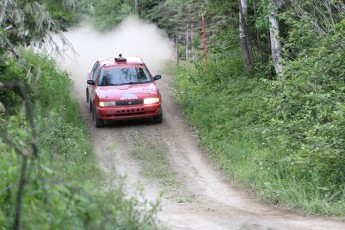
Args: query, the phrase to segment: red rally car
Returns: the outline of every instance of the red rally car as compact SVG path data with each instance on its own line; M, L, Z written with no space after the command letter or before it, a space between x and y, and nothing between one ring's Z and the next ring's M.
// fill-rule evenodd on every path
M161 79L161 75L152 76L142 59L138 57L123 57L120 54L118 58L110 58L96 62L90 71L88 76L86 92L86 96L90 111L93 113L93 120L96 127L102 127L105 120L122 120L152 117L155 123L161 123L163 120L163 116L161 103L162 103L161 95L155 83L156 80Z

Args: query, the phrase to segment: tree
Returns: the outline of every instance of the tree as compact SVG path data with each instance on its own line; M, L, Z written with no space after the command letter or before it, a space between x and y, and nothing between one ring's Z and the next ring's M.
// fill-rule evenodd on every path
M247 23L246 20L247 13L248 1L246 0L238 0L239 8L239 28L240 44L244 61L246 68L251 68L254 64L254 57L250 42L250 40Z
M130 2L118 0L105 0L101 1L98 1L94 3L94 23L96 28L102 31L110 30L114 28L116 26L126 17L131 14L135 14L134 2L132 1Z
M50 13L51 17L55 22L60 29L64 31L66 31L68 27L71 27L79 22L80 14L81 13L83 9L83 5L87 4L86 3L85 0L80 1L76 2L75 0L37 0L40 4L44 5L45 10L46 10Z
M283 4L284 0L271 0L271 12L269 16L270 30L270 37L272 60L274 61L275 71L277 75L282 69L282 47L279 38L279 25L276 17L277 9L278 8Z
M37 1L27 0L20 1L12 0L6 0L2 6L1 12L0 25L1 30L0 37L2 44L1 49L8 51L16 57L20 57L15 46L24 46L34 44L40 46L44 43L52 45L54 50L59 51L58 46L52 38L52 34L57 34L63 44L69 47L73 47L64 36L61 29L51 16L49 12L46 11L44 6Z

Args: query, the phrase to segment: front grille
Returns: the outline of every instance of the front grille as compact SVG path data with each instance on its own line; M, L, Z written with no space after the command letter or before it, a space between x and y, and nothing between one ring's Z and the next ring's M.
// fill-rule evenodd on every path
M119 106L125 106L138 105L143 104L143 100L130 100L126 101L116 101L116 105Z
M141 109L137 108L139 109L127 109L117 110L116 113L112 114L108 114L105 116L112 117L112 116L123 117L137 115L142 115L147 113L144 108L139 108Z
M137 115L142 115L147 113L143 112L134 112L132 113L123 113L115 114L116 117L123 117Z

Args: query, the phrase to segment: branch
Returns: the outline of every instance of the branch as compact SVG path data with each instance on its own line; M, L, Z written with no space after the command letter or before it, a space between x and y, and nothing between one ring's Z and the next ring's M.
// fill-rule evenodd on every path
M1 196L7 191L12 189L15 185L13 184L6 187L6 188L1 191L0 192L0 196Z
M25 178L26 174L27 162L27 156L23 156L22 163L21 178L20 176L18 192L16 202L16 209L15 222L14 229L18 230L22 229L22 209L23 205L22 203L24 191L24 187L26 183L26 179Z
M19 82L6 82L4 83L0 82L0 89L2 88L17 89L19 90L22 97L25 105L27 118L31 127L32 136L31 145L33 152L34 158L38 158L37 138L38 136L35 124L34 117L33 109L30 100L23 84Z
M8 49L6 46L2 46L7 50L10 51L17 60L19 56L19 55L15 48L12 44L7 37L0 32L0 36L2 37L5 42L5 45L9 46L8 47Z
M301 18L305 17L306 18L310 21L311 21L315 31L316 31L320 34L324 36L327 34L325 30L317 23L317 20L313 18L302 8L297 0L291 0L293 6L298 16ZM316 10L318 10L317 8Z
M23 156L22 159L21 175L20 177L17 196L16 203L16 209L15 218L14 229L18 230L22 230L22 222L23 202L24 188L27 182L26 177L27 172L27 168L28 154L27 154L19 148L11 141L9 137L5 135L0 135L4 140L12 146L13 146L15 150ZM27 119L29 120L29 124L31 125L32 137L31 145L33 152L34 157L38 160L38 150L36 142L37 142L37 132L34 120L34 115L33 111L32 106L27 93L23 84L19 82L8 82L4 83L0 82L0 89L3 88L14 89L18 89L24 101L25 106L26 110Z
M12 146L17 154L25 156L26 155L28 155L27 151L26 151L22 149L17 146L16 145L10 138L10 137L5 134L1 133L0 135L0 139L1 137L8 145Z

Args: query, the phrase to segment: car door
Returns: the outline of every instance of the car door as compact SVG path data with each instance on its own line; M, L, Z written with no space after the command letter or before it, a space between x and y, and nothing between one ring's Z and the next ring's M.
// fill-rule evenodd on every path
M94 93L96 87L96 80L100 69L100 65L99 61L97 61L91 71L89 76L93 81L94 79L95 83L94 85L88 85L89 93L91 101L93 101L95 96Z

